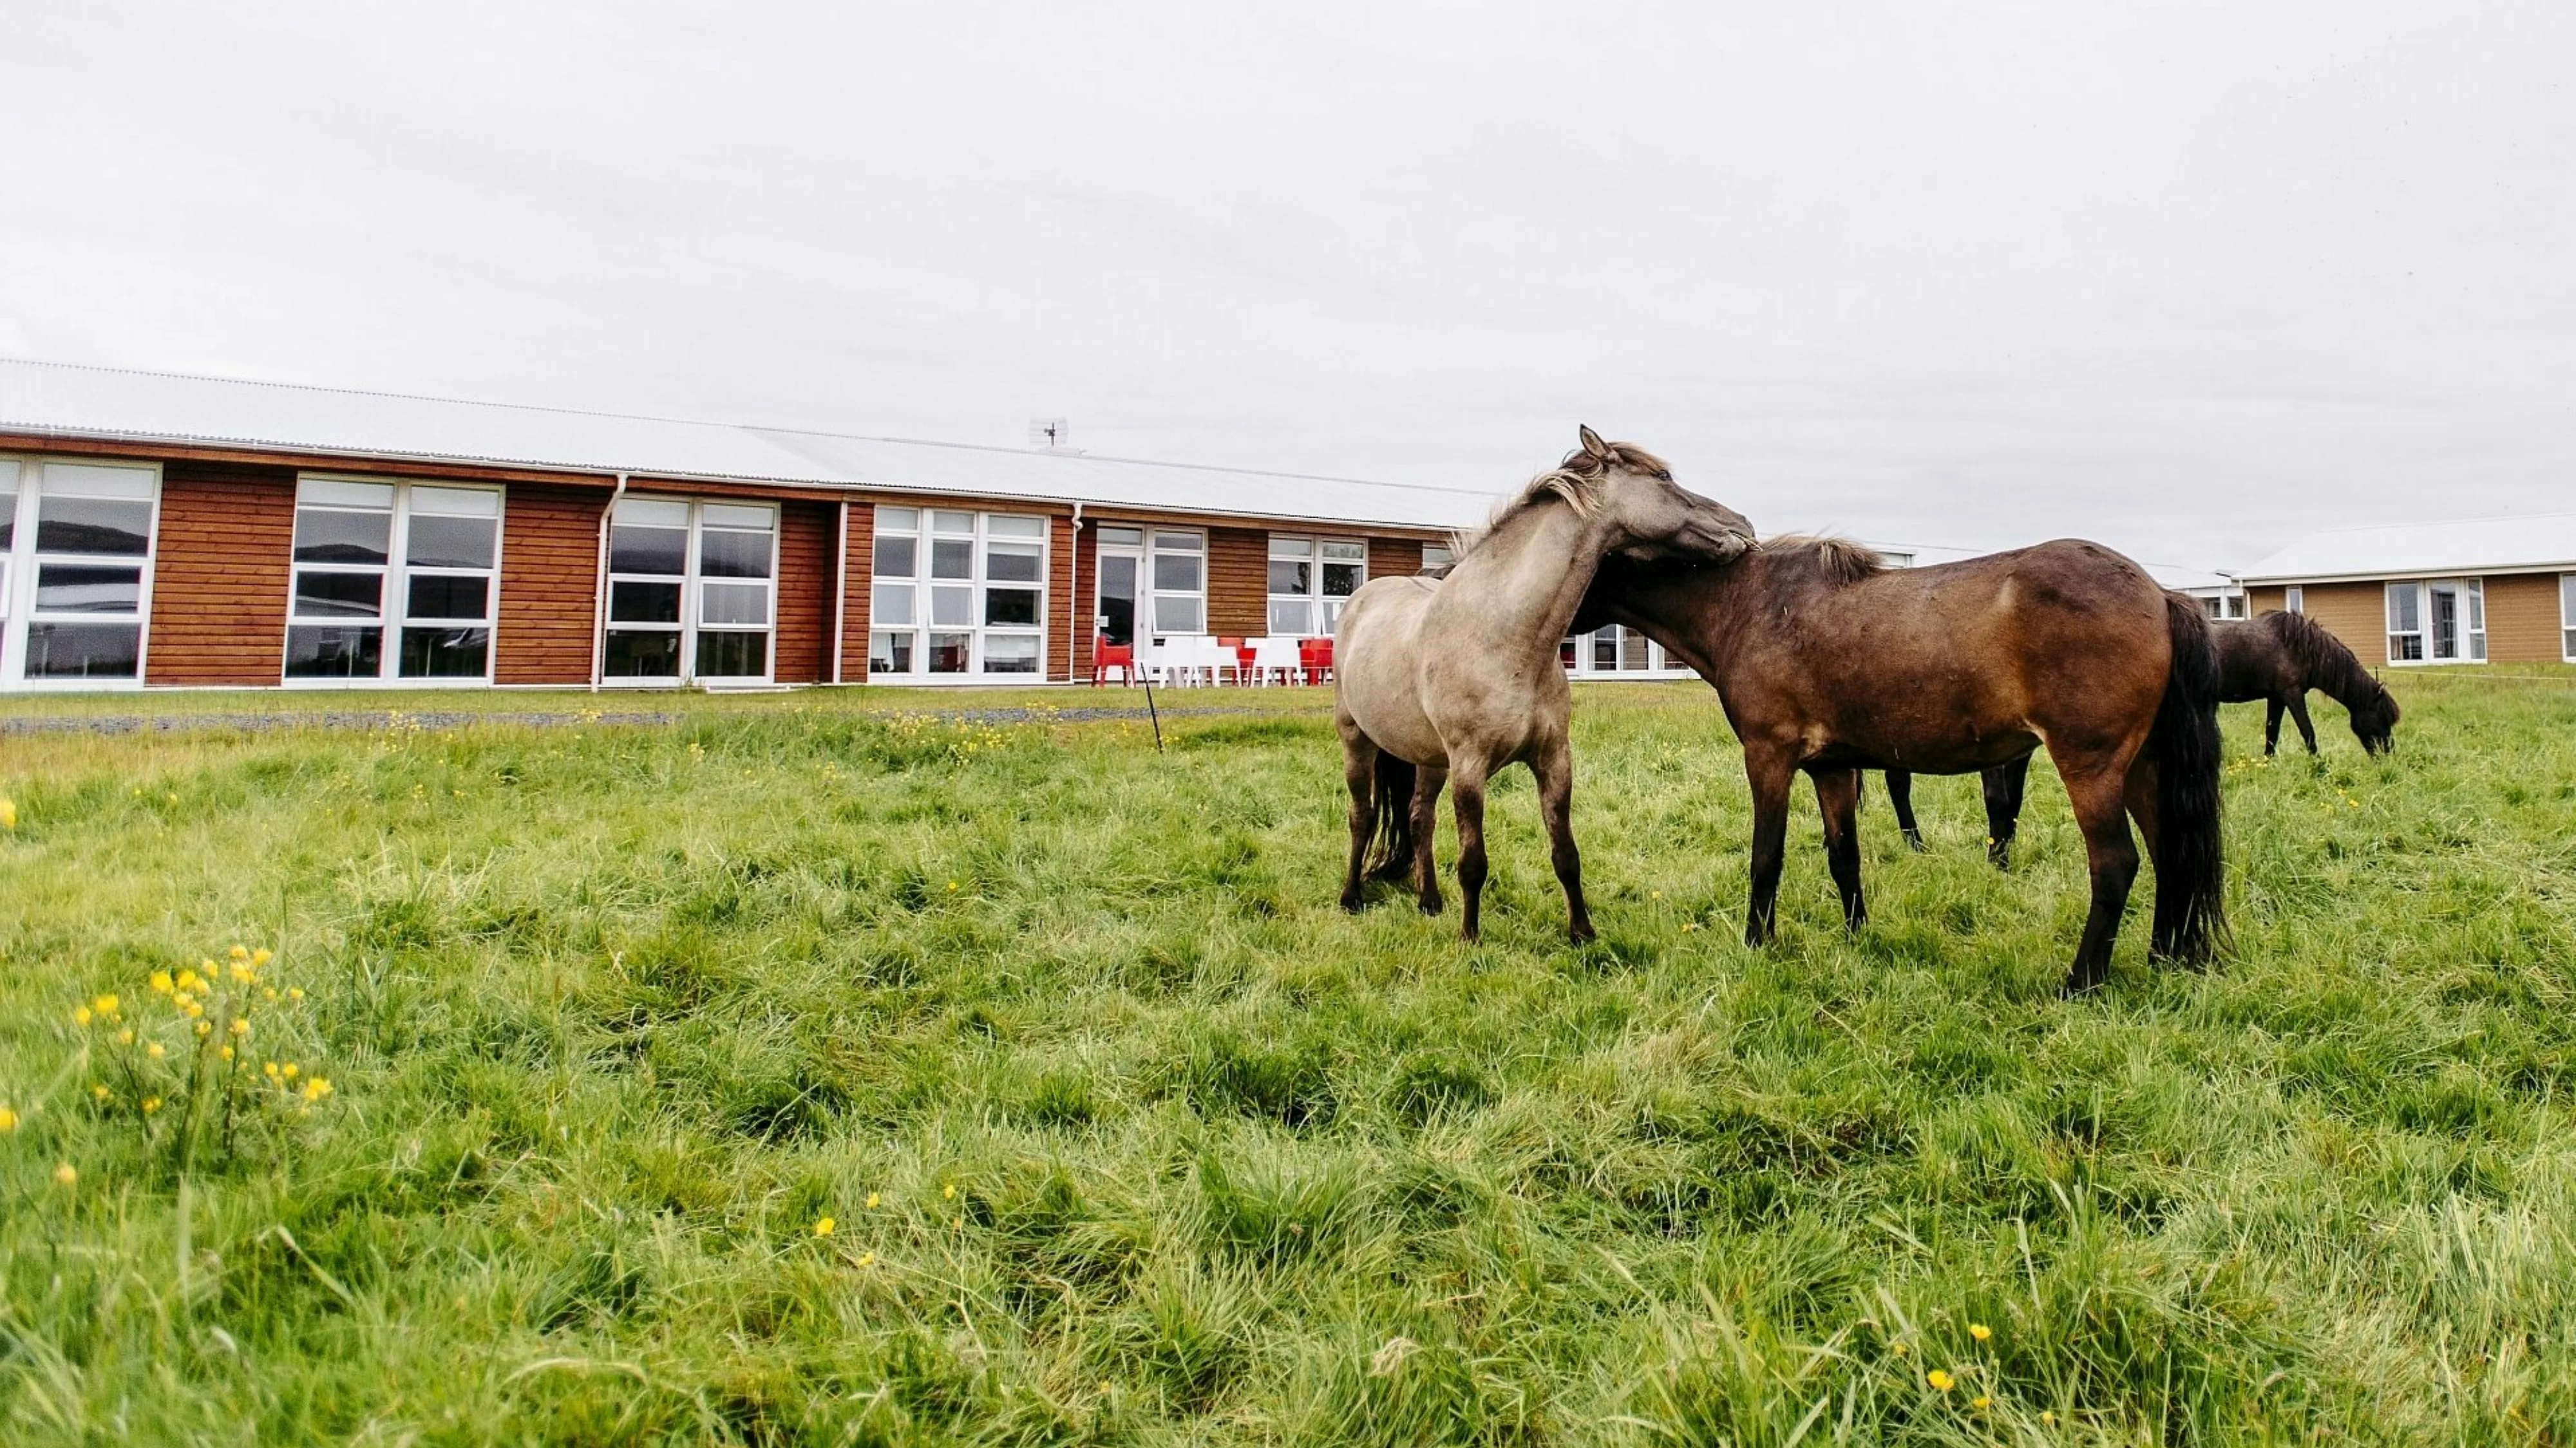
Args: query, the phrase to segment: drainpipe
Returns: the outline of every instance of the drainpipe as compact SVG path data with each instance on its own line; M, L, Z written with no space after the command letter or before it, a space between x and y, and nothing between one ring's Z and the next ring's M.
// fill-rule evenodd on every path
M615 507L628 487L629 475L620 471L610 500L603 510L597 545L594 606L593 655L589 690L595 694L601 690L604 665L604 642L608 605L608 582L610 533Z
M1069 686L1078 682L1078 639L1083 620L1078 594L1080 533L1083 527L1082 503L1077 501L1073 503L1071 524L1073 546L1070 552L1069 577L1065 585L1068 597L1069 627L1068 631L1067 680Z

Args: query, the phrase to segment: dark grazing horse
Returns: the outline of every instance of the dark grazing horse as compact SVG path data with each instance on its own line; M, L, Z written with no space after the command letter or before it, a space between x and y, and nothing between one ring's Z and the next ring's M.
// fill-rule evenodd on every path
M1865 921L1856 820L1863 768L1964 774L2049 749L2087 843L2092 902L2065 989L2087 991L2103 981L2139 858L2130 820L2144 833L2158 886L2150 946L2156 956L2197 963L2215 955L2224 936L2215 647L2207 619L2193 602L2166 594L2135 562L2096 544L2067 539L1957 563L1890 571L1869 550L1839 539L1779 539L1724 564L1605 561L1572 627L1577 633L1609 622L1639 628L1711 683L1743 748L1754 813L1746 941L1759 946L1772 936L1791 782L1800 770L1811 776L1823 818L1827 858L1850 929Z
M2393 731L2402 711L2387 690L2331 632L2303 615L2270 610L2249 621L2214 625L2220 668L2219 698L2223 703L2266 702L2265 755L2275 754L2283 712L2289 712L2312 755L2319 750L2304 701L2309 689L2321 689L2346 708L2353 732L2368 754L2377 755L2393 749ZM1990 859L2000 868L2007 866L2023 798L2029 756L1982 771ZM1890 800L1906 842L1917 851L1925 848L1911 807L1910 774L1893 768L1886 773Z

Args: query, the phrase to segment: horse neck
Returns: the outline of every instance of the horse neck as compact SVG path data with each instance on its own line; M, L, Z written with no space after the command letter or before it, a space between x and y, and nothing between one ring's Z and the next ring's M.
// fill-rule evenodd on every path
M1604 610L1616 622L1639 629L1722 692L1733 667L1739 644L1754 636L1752 615L1778 599L1772 556L1756 550L1731 563L1710 567L1657 570L1620 591Z
M1559 503L1526 508L1503 522L1454 568L1442 591L1463 592L1478 598L1477 618L1513 644L1555 652L1592 582L1612 528L1605 518L1580 516L1569 506Z

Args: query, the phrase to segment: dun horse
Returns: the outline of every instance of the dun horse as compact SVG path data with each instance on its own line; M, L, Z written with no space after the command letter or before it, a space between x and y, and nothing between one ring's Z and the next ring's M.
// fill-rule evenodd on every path
M1365 874L1394 880L1410 872L1424 913L1441 908L1431 852L1437 799L1445 781L1454 792L1465 939L1477 939L1486 862L1482 818L1488 778L1502 766L1525 762L1535 774L1556 873L1566 892L1573 940L1592 939L1570 820L1569 688L1558 660L1560 642L1604 555L1723 563L1752 546L1751 526L1738 514L1676 486L1665 463L1631 443L1605 443L1587 426L1577 450L1506 503L1481 535L1464 545L1443 578L1387 577L1363 585L1341 614L1335 651L1336 713L1351 800L1349 865L1340 903L1359 909Z
M1850 928L1865 921L1855 817L1864 767L1950 774L1981 770L2047 747L2068 790L2090 861L2092 903L2065 987L2087 991L2103 981L2139 858L2128 820L2144 832L2158 885L2150 947L2157 956L2197 962L2213 956L2224 933L2216 720L2218 669L2209 623L2193 604L2170 597L2132 561L2095 544L2065 540L1953 564L1889 571L1868 551L1843 540L1776 540L1723 567L1606 563L1573 627L1613 622L1640 628L1713 684L1743 749L1754 813L1746 941L1760 945L1772 935L1790 786L1797 771L1811 775L1822 812L1828 861Z
M2310 689L2321 689L2347 709L2351 729L2367 753L2376 755L2393 749L2393 731L2401 712L2393 697L2331 632L2302 615L2274 611L2242 623L2225 623L2215 626L2220 672L2219 699L2226 703L2266 701L2265 755L2275 754L2283 711L2291 715L2312 755L2319 751L2304 699ZM1982 785L1988 820L1988 856L1999 868L2007 866L2023 798L2028 755L1984 771ZM1911 807L1910 774L1893 768L1886 774L1891 803L1907 843L1917 850L1925 848Z

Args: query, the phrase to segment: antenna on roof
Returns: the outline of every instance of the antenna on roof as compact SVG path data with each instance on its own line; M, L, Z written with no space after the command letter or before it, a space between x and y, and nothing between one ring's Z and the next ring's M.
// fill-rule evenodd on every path
M1042 418L1030 420L1029 428L1029 446L1046 450L1061 450L1069 447L1069 424L1065 418Z

